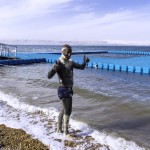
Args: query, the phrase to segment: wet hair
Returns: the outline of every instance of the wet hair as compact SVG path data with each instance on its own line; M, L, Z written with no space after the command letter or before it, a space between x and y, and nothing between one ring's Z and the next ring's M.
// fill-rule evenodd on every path
M72 49L70 45L66 44L62 46L61 52L64 53L62 52L67 52L72 53Z

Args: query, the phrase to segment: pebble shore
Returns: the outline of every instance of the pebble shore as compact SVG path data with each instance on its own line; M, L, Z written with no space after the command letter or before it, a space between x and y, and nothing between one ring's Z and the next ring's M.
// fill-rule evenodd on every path
M27 134L24 130L20 129L16 129L7 127L6 126L2 124L1 126L0 124L0 150L49 150L48 146L44 145L43 143L36 139L34 139L30 136L32 135Z
M24 130L20 129L11 128L6 126L2 124L0 124L0 150L50 150L51 148L46 145L45 146L42 142L37 139L33 139L33 137L25 132ZM70 135L71 137L64 140L63 140L60 138L55 138L55 142L56 140L58 143L58 144L63 142L66 150L71 148L72 150L74 149L83 148L83 145L85 145L84 148L86 150L100 150L101 148L106 150L110 150L109 147L110 146L102 145L99 143L94 143L95 139L94 139L90 136L87 135L81 136L82 135L82 131L78 130L74 130ZM56 147L58 146L57 144Z

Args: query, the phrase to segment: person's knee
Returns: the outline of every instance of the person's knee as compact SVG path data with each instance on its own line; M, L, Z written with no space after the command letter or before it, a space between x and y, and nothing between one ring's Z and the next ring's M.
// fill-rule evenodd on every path
M64 113L65 115L70 116L72 111L72 110L73 109L69 108L65 110Z
M64 98L63 101L64 114L67 115L69 115L70 117L72 110L72 98Z
M64 110L64 114L68 116L72 115L71 114L71 111L70 110L66 110L65 112Z

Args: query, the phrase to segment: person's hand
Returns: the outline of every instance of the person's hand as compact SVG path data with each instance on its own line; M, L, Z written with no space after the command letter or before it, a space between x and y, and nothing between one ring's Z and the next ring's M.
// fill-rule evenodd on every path
M83 57L85 63L87 63L91 60L89 58L84 55L84 59Z
M58 62L56 61L53 67L57 72L60 68Z

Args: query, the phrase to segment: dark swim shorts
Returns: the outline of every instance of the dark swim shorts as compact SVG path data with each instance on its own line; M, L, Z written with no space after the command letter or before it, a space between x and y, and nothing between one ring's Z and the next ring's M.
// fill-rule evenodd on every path
M73 96L73 92L72 88L60 86L58 88L58 95L59 99L65 98L69 98Z

